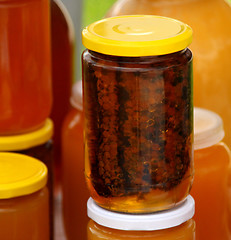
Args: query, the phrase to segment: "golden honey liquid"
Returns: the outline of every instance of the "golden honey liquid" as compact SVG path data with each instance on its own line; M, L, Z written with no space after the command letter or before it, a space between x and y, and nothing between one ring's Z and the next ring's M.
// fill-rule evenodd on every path
M228 234L228 218L227 213L228 201L231 201L231 197L229 200L228 197L228 175L230 160L230 153L226 145L222 143L219 143L214 146L199 150L195 150L194 165L195 163L195 176L191 194L194 198L196 203L196 212L194 218L196 222L196 234L197 240L203 240L207 239L212 240L227 240L229 235Z
M8 199L0 200L0 239L3 240L50 240L49 225L49 207L48 192L47 188L42 189L42 190L32 194L25 196Z
M196 106L212 110L220 115L223 118L226 135L224 140L231 148L231 113L230 109L231 97L231 73L230 69L231 37L231 8L227 1L223 0L121 0L116 3L107 16L112 16L134 14L148 14L161 15L174 18L182 21L191 26L194 32L193 37L193 42L190 46L194 56L194 102Z
M192 219L186 222L179 226L168 229L155 231L127 231L117 230L101 226L91 220L90 220L88 224L88 226L87 230L88 236L87 240L139 240L137 239L147 240L195 240L195 223Z

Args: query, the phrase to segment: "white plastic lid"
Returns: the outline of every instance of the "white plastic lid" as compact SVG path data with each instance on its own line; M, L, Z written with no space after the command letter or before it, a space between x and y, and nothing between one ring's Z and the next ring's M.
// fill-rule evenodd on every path
M150 214L127 214L112 212L104 209L100 207L96 204L92 198L89 199L87 204L88 210L88 216L94 221L100 225L111 228L120 230L141 231L150 231L157 230L166 229L178 226L192 218L195 212L195 203L193 198L189 195L185 201L179 206L173 209L159 212Z
M73 107L81 111L83 110L83 106L82 91L82 81L78 81L73 85L72 90L72 95L70 99L70 102Z
M224 135L223 122L220 116L213 112L205 109L199 108L194 108L194 149L196 150L206 148L214 145L221 141L224 137Z

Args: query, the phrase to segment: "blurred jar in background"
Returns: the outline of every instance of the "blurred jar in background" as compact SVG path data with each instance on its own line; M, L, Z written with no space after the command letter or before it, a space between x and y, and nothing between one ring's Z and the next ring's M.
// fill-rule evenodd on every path
M50 32L50 25L49 0L0 0L0 91L0 135L6 135L19 134L31 131L41 127L50 113L52 100L51 79Z
M87 200L89 197L88 189L87 189L84 176L84 154L83 131L83 117L82 94L82 82L80 81L73 86L73 90L71 100L72 109L67 115L63 125L62 134L62 174L63 206L63 217L65 229L68 240L86 239L86 231L85 231L88 220L87 215Z
M146 240L195 240L195 222L191 219L194 213L194 201L192 197L188 196L185 202L181 205L173 209L152 214L141 214L137 215L116 213L105 210L96 205L92 198L88 202L88 215L92 220L89 221L87 228L87 240L135 240L139 239Z
M73 80L74 54L74 27L69 14L62 2L59 0L51 0L51 23L52 45L52 79L53 89L53 105L51 115L52 120L54 121L54 126L55 130L54 135L54 154L55 164L57 168L57 176L59 179L59 168L61 160L61 130L63 121L70 108L69 100L71 95L71 88Z
M205 240L203 239L215 240L220 239L225 240L229 240L228 229L227 209L228 199L228 177L230 161L230 151L226 145L222 141L224 134L222 119L216 113L203 109L195 108L195 124L194 129L195 137L194 141L195 155L194 159L195 169L195 177L191 193L195 200L196 204L196 212L194 218L196 222L196 234L197 240Z
M49 172L48 175L48 179L47 186L49 190L49 201L50 207L49 205L50 221L50 239L53 239L53 224L54 220L53 215L53 175L54 177L53 168L53 143L52 139L53 131L53 123L51 119L47 119L45 123L42 127L35 131L28 133L18 135L8 136L0 136L0 152L11 152L18 153L33 157L43 162L47 167Z
M49 193L46 187L47 175L47 168L42 162L30 157L21 154L7 153L0 153L0 227L1 225L0 236L0 240L49 240L49 208L48 199Z
M231 73L230 69L231 35L231 8L228 4L229 0L118 0L106 16L112 16L132 14L147 14L162 15L175 18L184 22L190 25L194 31L193 42L191 46L191 49L194 55L194 102L196 106L212 110L219 114L223 119L225 128L226 136L224 140L231 148L231 113L230 109L231 95Z

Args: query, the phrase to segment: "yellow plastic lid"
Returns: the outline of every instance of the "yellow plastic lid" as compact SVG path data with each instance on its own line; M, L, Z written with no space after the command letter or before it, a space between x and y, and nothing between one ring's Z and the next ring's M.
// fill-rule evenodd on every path
M35 131L24 134L9 136L1 136L0 139L0 151L16 151L25 150L45 143L52 138L53 134L53 123L51 119L47 119L44 125L39 129Z
M94 23L85 28L82 32L82 41L84 46L88 49L97 52L109 55L133 57L163 55L173 53L184 49L188 47L192 41L192 29L186 24L174 19L160 16L148 15L133 15L129 16L123 16L108 18Z
M40 161L34 158L25 155L12 153L6 153L2 152L0 155L0 199L7 199L21 196L28 195L40 190L46 185L47 181L47 167Z

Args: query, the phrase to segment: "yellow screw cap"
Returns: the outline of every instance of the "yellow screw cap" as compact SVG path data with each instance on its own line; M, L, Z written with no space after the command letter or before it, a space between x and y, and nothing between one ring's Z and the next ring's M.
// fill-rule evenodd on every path
M133 57L162 55L176 52L184 49L188 47L192 41L192 29L187 25L177 20L170 18L160 16L148 15L133 15L129 16L124 16L108 18L94 23L85 28L82 33L82 40L83 44L87 49L108 55Z
M39 129L35 131L24 134L9 136L1 136L0 139L0 151L16 151L25 150L45 143L52 138L53 132L53 123L51 119L47 119L44 125Z
M0 155L0 199L7 199L26 195L31 194L41 189L46 185L47 181L47 167L40 161L34 158L25 155L12 153L5 153L1 152Z

